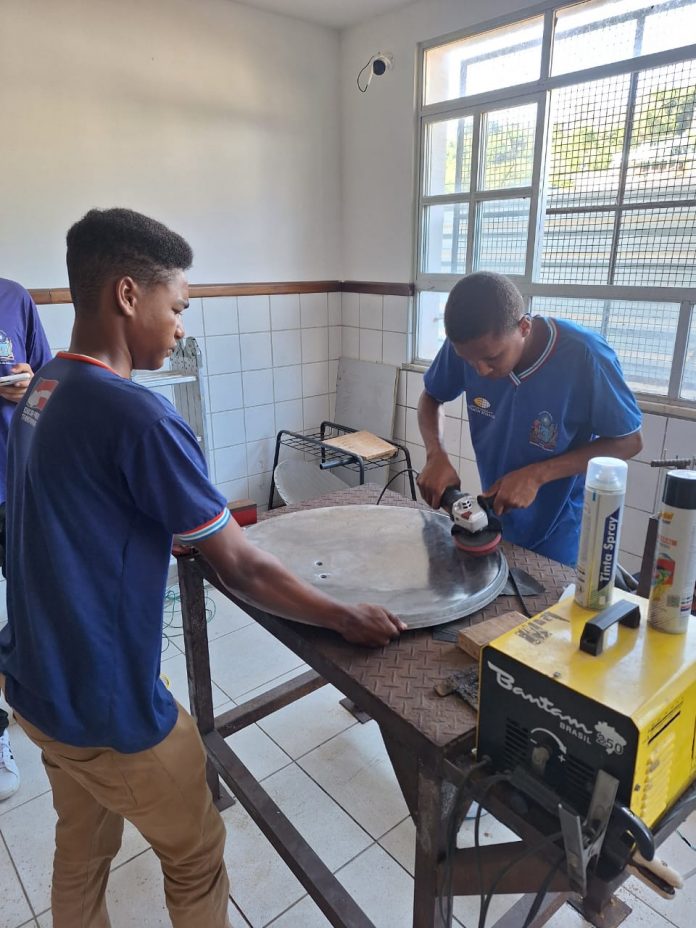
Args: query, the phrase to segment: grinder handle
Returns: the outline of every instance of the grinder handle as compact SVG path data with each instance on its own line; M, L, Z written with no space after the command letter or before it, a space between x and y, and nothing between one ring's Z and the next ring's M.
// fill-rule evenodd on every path
M442 493L440 501L440 506L448 512L451 513L452 508L456 501L465 495L458 486L449 486Z

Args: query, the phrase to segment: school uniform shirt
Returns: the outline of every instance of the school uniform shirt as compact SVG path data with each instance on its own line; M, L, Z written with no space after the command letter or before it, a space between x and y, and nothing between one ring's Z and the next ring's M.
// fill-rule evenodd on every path
M36 372L51 359L51 352L39 318L37 309L30 295L21 285L10 280L0 278L0 377L9 375L16 364L26 362ZM5 500L7 444L10 422L17 405L13 402L0 397L0 502Z
M222 529L230 518L224 498L211 484L196 438L171 404L162 397L122 377L97 360L61 352L33 380L11 424L8 473L7 566L8 625L0 632L0 671L6 675L6 699L27 720L53 738L77 746L109 747L125 753L141 751L161 742L175 724L178 707L160 679L163 604L173 535L185 543L196 543Z
M498 379L482 377L456 353L447 339L423 379L426 392L441 403L453 400L464 391L473 447L483 490L490 488L497 479L519 468L563 454L600 437L618 438L639 431L642 417L634 397L625 382L617 356L603 338L569 321L537 317L547 330L546 346L538 359L527 370ZM510 510L502 518L504 539L572 566L577 560L585 475L580 474L543 484L530 507Z

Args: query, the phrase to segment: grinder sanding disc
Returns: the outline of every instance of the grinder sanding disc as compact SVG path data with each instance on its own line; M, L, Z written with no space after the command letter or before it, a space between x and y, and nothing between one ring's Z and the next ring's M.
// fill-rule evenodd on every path
M345 603L371 602L388 608L414 629L446 623L476 612L494 599L504 588L508 574L507 562L499 549L483 557L472 557L459 550L453 542L450 519L441 513L405 507L360 505L310 509L269 518L244 530L249 541L279 558L288 568L325 593Z

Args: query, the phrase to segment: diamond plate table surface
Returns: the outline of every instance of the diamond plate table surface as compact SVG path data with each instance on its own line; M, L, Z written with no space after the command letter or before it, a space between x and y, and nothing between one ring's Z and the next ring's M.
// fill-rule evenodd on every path
M268 617L271 631L279 624L292 627L291 634L301 646L305 657L311 665L313 655L330 664L383 704L389 712L408 727L413 735L453 754L474 741L477 714L455 694L441 698L434 693L434 685L456 671L470 665L474 661L453 644L432 640L432 628L407 632L382 649L368 649L352 645L324 630ZM576 578L574 570L528 550L503 542L502 548L510 566L521 568L540 581L545 591L541 596L525 596L525 602L532 615L557 602L564 588ZM264 513L261 518L281 518L286 513L325 506L356 505L376 502L382 488L369 484ZM519 608L519 602L515 596L501 596L470 618L471 624ZM386 490L381 505L428 508L424 503L414 502Z

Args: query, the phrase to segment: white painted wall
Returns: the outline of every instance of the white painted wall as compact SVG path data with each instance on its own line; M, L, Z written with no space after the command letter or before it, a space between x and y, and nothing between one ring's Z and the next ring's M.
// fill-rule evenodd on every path
M0 182L0 273L33 288L65 285L64 242L66 229L90 207L127 206L155 216L188 238L197 257L190 278L193 282L313 279L339 277L339 191L338 32L223 0L7 0L0 5L0 107L3 137Z

